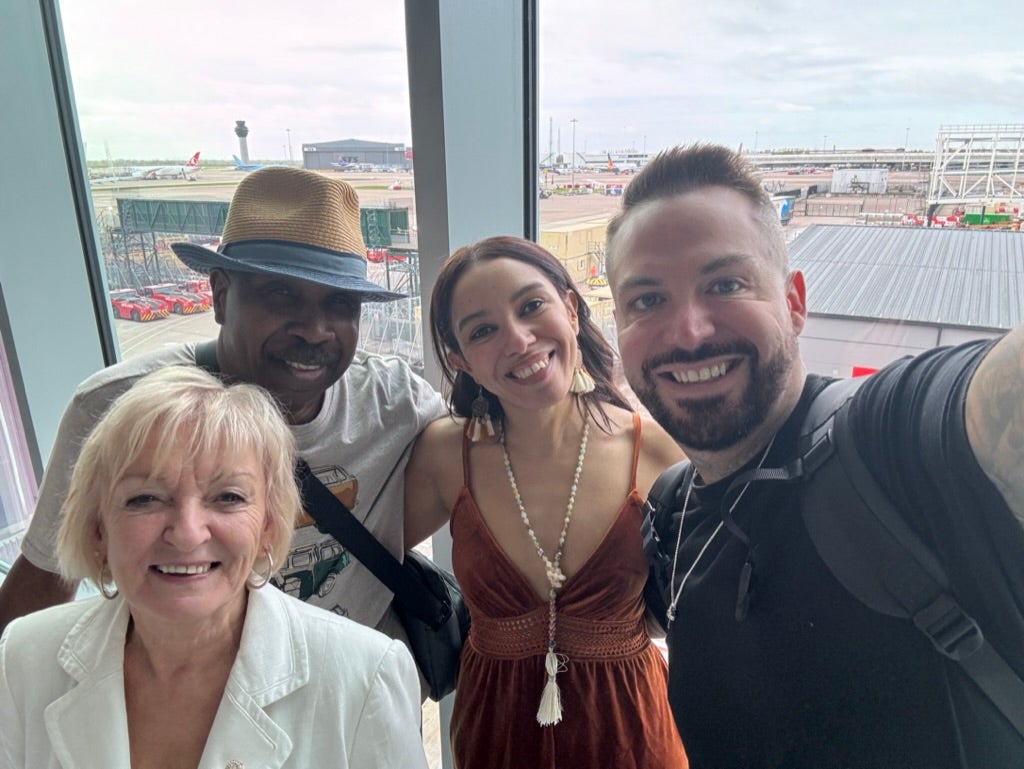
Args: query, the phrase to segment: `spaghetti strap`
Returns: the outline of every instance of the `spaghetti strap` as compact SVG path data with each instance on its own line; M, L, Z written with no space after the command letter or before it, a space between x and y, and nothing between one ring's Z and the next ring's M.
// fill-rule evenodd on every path
M469 427L470 423L468 419L463 431L462 444L462 459L464 480L463 485L468 489L470 481L469 458L470 441L469 438Z
M630 489L636 489L636 478L641 445L641 419L639 414L634 411L633 416L634 438L634 444L631 476L630 483Z

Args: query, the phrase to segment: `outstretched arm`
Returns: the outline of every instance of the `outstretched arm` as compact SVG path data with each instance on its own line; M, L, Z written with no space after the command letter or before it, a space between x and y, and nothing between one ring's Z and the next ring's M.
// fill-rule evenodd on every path
M451 474L454 467L461 473L461 465L458 442L461 438L461 426L445 416L428 425L417 440L405 471L404 534L404 544L407 549L415 546L429 537L448 521L457 492L460 476Z
M69 584L58 575L36 567L22 556L18 556L0 587L0 634L10 621L34 611L70 601L75 595L77 584Z
M967 392L965 408L968 438L978 463L994 484L1018 519L1024 524L1024 326L1020 326L1009 333L990 350L975 372Z

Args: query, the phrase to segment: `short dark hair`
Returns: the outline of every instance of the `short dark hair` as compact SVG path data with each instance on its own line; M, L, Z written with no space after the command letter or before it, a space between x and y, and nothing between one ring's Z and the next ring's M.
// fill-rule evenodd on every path
M614 261L614 241L625 222L636 208L644 203L678 196L708 187L723 187L734 190L748 199L755 208L758 222L762 225L772 254L785 272L787 262L785 244L774 203L758 178L755 168L738 153L724 146L706 143L678 146L660 152L649 161L626 188L622 200L621 211L613 217L608 226L606 236L606 263Z
M627 400L612 381L615 353L591 317L590 310L565 267L559 260L538 244L518 237L495 236L458 249L444 263L434 285L430 308L431 335L433 348L447 386L448 409L452 414L468 418L472 416L472 402L481 392L481 386L468 374L452 366L447 358L447 351L462 354L451 323L451 308L454 291L462 276L472 265L501 258L513 259L533 266L549 280L561 296L575 295L579 322L578 342L584 365L595 381L595 391L580 396L581 408L587 408L606 427L610 424L602 408L604 403L630 409ZM488 403L488 412L492 418L502 418L503 410L496 396L484 389L482 393Z

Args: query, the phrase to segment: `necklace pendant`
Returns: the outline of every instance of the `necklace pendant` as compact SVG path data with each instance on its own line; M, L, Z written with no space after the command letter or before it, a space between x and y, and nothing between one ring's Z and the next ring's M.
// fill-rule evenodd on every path
M553 565L546 568L547 577L550 584L557 589L561 588L566 579L566 577L559 566L553 566Z

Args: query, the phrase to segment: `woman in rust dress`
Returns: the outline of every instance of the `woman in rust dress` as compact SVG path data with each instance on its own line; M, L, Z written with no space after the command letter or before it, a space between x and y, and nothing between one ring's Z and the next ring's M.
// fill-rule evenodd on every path
M447 383L452 417L432 423L417 442L406 475L406 546L422 541L450 519L454 568L470 608L472 627L462 658L452 720L452 752L457 769L603 767L656 769L687 766L667 702L665 662L646 634L642 593L648 571L640 536L642 496L661 470L682 457L678 448L656 424L633 413L611 379L613 354L562 264L534 242L501 236L460 249L449 258L438 277L431 303L432 338Z

